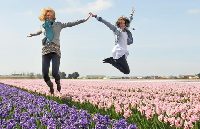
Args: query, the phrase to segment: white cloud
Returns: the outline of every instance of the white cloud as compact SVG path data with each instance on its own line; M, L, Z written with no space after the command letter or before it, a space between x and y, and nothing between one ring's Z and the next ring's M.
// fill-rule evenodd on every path
M96 13L105 9L107 9L111 7L112 7L113 4L111 0L97 0L93 2L86 3L84 6L83 2L82 4L80 0L64 0L66 1L68 6L67 5L66 9L61 9L56 11L62 13L84 13L84 14L89 12L93 12Z
M106 9L111 7L112 5L111 1L107 0L98 0L92 3L88 3L87 8L86 6L87 9L92 11L93 12L102 11L100 10Z
M191 9L186 12L189 14L200 14L200 9Z

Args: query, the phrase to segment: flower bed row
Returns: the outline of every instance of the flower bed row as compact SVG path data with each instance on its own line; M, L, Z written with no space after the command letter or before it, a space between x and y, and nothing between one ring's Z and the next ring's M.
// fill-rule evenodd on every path
M94 129L92 128L99 129L107 129L111 128L116 129L136 129L136 126L133 124L128 124L125 119L115 120L111 120L108 116L104 116L99 114L91 115L87 111L83 110L79 110L75 107L70 107L65 104L60 104L55 101L46 99L45 97L34 94L31 94L27 92L4 84L0 84L0 128L5 128L9 129L13 128L34 129L38 128L59 129Z

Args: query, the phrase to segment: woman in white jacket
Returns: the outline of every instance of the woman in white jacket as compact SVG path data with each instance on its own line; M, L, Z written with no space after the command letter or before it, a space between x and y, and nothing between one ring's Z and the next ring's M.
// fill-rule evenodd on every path
M116 26L108 22L101 17L98 17L97 15L90 13L92 16L93 17L94 17L99 21L103 23L113 31L116 36L115 45L112 51L112 57L107 58L103 60L103 63L109 63L115 67L123 73L125 74L129 74L130 72L129 66L126 59L127 59L128 54L129 54L127 49L127 45L129 45L133 43L133 40L131 32L128 29L130 23L132 19L133 14L132 13L130 19L127 18L122 16L123 17L119 17L116 23Z

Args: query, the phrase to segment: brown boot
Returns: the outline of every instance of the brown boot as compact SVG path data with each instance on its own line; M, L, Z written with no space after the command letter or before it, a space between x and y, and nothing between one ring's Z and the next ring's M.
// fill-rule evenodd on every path
M60 93L61 89L60 80L56 81L55 81L57 85L57 89Z
M53 84L50 80L46 82L49 87L50 87L50 93L53 94L54 94Z

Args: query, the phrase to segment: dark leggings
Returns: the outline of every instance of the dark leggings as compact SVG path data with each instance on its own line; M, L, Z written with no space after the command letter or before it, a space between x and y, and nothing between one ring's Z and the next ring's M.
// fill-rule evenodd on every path
M60 61L60 57L55 53L53 52L42 56L42 71L43 77L45 82L48 82L50 80L49 73L50 62L52 61L52 76L56 79L54 80L59 81L60 79L59 71Z
M118 59L113 59L113 57L109 57L112 59L112 64L111 62L112 65L123 73L125 74L129 74L130 72L129 66L126 60L125 55L124 55Z

